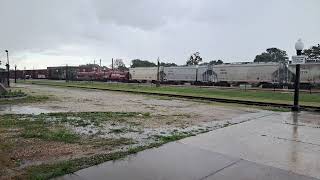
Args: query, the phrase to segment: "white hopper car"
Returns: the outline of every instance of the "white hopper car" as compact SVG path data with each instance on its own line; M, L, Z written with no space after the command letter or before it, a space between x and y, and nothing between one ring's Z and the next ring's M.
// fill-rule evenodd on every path
M152 82L157 80L157 76L158 68L156 67L139 67L135 68L129 68L129 76L130 80L141 82ZM162 71L162 67L160 67L160 72Z
M162 67L162 65L159 69L159 73L160 75L159 79L163 82L180 83L189 82L191 83L196 81L201 82L213 82L212 67L208 66L182 66L166 67ZM157 67L140 67L136 68L130 68L129 71L130 76L129 76L131 81L140 82L153 82L157 80Z
M301 64L300 67L300 81L301 83L316 84L320 84L320 63L308 63L304 64ZM295 70L296 66L291 64L289 66L289 70L293 73L295 74L296 68Z
M266 83L281 82L285 82L287 74L286 72L286 68L283 64L275 63L248 63L246 64L227 64L217 65L213 66L213 71L216 76L214 79L217 82L240 83L242 82L247 83Z
M159 77L162 82L173 83L195 82L196 81L206 84L212 84L221 82L231 84L249 83L253 84L266 83L292 83L294 79L295 67L296 66L290 65L288 69L286 65L277 63L237 63L232 64L212 65L196 66L186 66L164 67L160 67L159 73L161 77ZM130 80L142 82L148 81L152 82L157 80L157 67L147 67L143 68L130 68L129 72L130 74ZM301 65L301 82L308 83L320 83L320 63Z
M173 67L164 67L163 69L163 73L161 73L161 77L163 81L176 82L193 82L197 81L202 82L212 82L213 78L212 73L210 66L175 66Z

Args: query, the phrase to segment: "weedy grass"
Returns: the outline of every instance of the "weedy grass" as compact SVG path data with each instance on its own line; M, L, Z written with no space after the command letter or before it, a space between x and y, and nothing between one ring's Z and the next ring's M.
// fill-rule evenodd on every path
M193 136L196 135L190 132L187 133L174 133L170 135L166 136L158 136L158 137L160 141L161 142L166 143L179 140L187 137Z
M69 112L65 113L50 113L45 115L45 116L52 117L56 119L56 121L63 122L68 122L68 123L77 127L85 127L92 124L98 127L102 125L100 124L107 121L120 122L124 122L129 118L148 118L150 117L150 113L130 112Z
M81 169L100 164L107 161L120 159L125 157L131 154L134 154L147 149L158 147L166 143L174 141L193 135L194 134L173 134L168 136L158 136L159 140L157 143L153 143L149 145L128 148L126 151L122 151L106 154L95 155L90 157L85 157L77 159L65 161L53 164L48 164L36 166L28 167L26 172L27 172L24 176L29 179L48 179L60 176L77 171Z
M74 112L76 113L68 112L62 113L52 113L36 115L31 115L23 114L25 115L8 114L0 116L0 128L6 129L15 128L19 128L20 130L19 135L24 138L36 138L44 140L55 141L59 141L67 143L74 143L79 142L80 136L72 131L67 129L64 125L68 123L76 127L80 126L84 127L92 124L96 126L100 126L100 123L106 121L114 121L112 122L121 121L125 121L125 118L136 117L142 118L146 118L150 117L150 113L126 112ZM113 129L111 133L120 133L125 132L131 130L124 128L119 129Z
M0 129L13 128L22 130L17 136L24 138L31 138L49 141L58 141L68 143L76 143L79 145L88 145L93 148L100 148L106 150L100 152L108 152L111 150L117 150L110 153L93 155L84 157L37 165L26 167L20 171L25 173L18 175L17 179L48 179L74 172L84 168L99 164L110 160L114 160L126 157L128 155L136 153L151 148L158 147L166 143L179 140L206 131L204 128L198 132L180 132L177 130L168 135L162 134L164 135L151 136L154 143L148 145L138 146L137 142L129 138L119 138L115 139L111 138L103 138L95 137L90 135L86 136L80 136L70 131L63 126L63 124L72 121L76 122L82 119L85 121L92 119L96 121L109 121L113 119L132 118L132 117L147 118L151 116L149 113L129 112L130 113L120 112L79 112L73 113L68 112L64 113L54 113L35 115L19 115L9 114L0 116ZM130 127L123 129L117 129L115 128L113 133L121 133L124 131L137 131L134 129L130 130ZM6 148L7 145L3 145L0 149Z
M131 145L136 143L137 142L130 138L122 138L124 137L116 139L110 138L86 138L86 140L85 141L81 141L79 144L87 145L91 145L96 148L101 147L116 147L124 145Z
M52 113L35 115L23 114L12 114L0 115L0 135L14 129L16 133L13 138L31 138L35 140L50 141L55 141L67 143L75 143L79 145L83 145L95 148L107 150L106 152L117 149L117 151L111 153L94 155L90 156L67 160L52 163L25 167L21 172L24 172L22 176L19 173L17 179L47 179L74 172L84 168L102 163L106 161L119 159L131 154L150 148L157 147L165 143L181 139L189 136L192 134L180 134L176 133L168 136L158 136L156 143L137 147L137 142L130 138L102 138L89 135L85 136L79 135L68 129L63 125L66 123L84 121L94 120L98 122L103 121L125 120L125 118L147 118L151 117L150 113L128 112L74 112L76 113L67 112L63 113ZM10 141L6 141L5 143L1 143L0 148L1 153L4 149L15 148L11 146ZM130 127L123 129L114 129L114 133L120 133L124 131L138 131ZM121 148L130 146L128 148Z
M50 97L42 95L27 95L26 97L16 98L12 99L8 98L1 99L0 97L0 105L3 104L15 104L30 103L34 103L47 101L51 98Z
M51 122L46 121L43 117L44 116L24 115L16 115L10 114L12 115L4 115L0 116L0 128L19 128L20 130L21 131L17 134L21 137L26 138L36 138L44 140L53 141L57 141L69 143L73 143L77 142L80 138L80 136L74 133L62 126L60 126Z
M97 155L89 157L85 157L77 159L66 161L58 162L60 163L42 165L38 166L33 166L28 168L23 178L30 179L37 179L39 180L44 179L48 179L77 171L77 170L81 169L100 164L107 161L123 158L128 155L133 153L126 151L124 152L118 152L106 154ZM139 151L149 148L147 147L144 148L139 148Z
M84 136L75 133L64 126L65 122L79 120L79 118L101 120L113 120L118 118L133 117L149 117L150 114L137 113L111 112L95 112L73 113L66 113L55 113L35 115L21 114L12 114L0 115L0 154L5 152L8 157L8 149L15 148L7 138L3 143L1 138L4 138L5 133L11 130L15 130L15 134L13 140L16 138L22 138L27 139L31 138L35 140L50 141L55 141L67 143L74 143L100 149L113 150L118 147L126 146L138 143L130 138L102 138L88 135ZM46 179L78 170L82 168L101 163L105 161L119 158L129 154L126 152L116 152L118 153L105 154L100 156L96 155L89 157L82 158L74 160L69 160L56 163L30 167L26 167L24 177L16 177L22 179Z
M9 91L0 93L0 99L3 98L7 98L22 97L26 96L28 95L20 90L13 90L15 91L9 90Z
M80 136L66 129L62 128L51 130L53 129L36 125L32 127L29 126L29 128L24 130L21 135L21 137L26 138L36 138L44 140L55 141L63 142L68 143L74 143L79 142L80 138Z

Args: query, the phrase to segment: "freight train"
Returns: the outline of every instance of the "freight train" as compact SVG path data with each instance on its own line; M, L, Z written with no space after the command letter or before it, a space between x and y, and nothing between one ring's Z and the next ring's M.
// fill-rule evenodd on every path
M48 79L63 80L67 79L70 80L103 81L134 82L150 82L154 83L159 81L164 84L184 84L188 83L193 84L206 85L227 86L245 84L250 84L256 86L265 86L278 84L291 86L295 76L295 65L278 63L229 63L231 64L191 66L153 67L143 67L129 68L129 71L122 71L103 68L84 69L77 66L71 66L49 67L47 69L35 70L21 70L16 72L17 78ZM301 75L300 77L302 85L320 85L320 62L312 62L301 65ZM14 71L10 71L11 78L14 78Z
M292 84L295 76L295 65L288 65L280 63L234 63L230 64L213 65L193 66L160 67L158 72L158 68L153 67L137 68L129 68L130 81L141 82L147 82L145 81L153 82L157 81L159 75L159 81L163 83L176 84L182 84L189 83L193 84L214 85L227 86L243 84L250 84L258 86L260 85L275 84ZM306 84L320 84L320 63L310 63L301 65L301 83Z
M316 84L320 84L320 63L308 63L304 64L301 64L300 67L300 81L303 83ZM289 65L289 69L290 71L295 73L295 65Z
M83 81L81 80L92 81L110 81L127 82L129 79L129 72L127 71L123 71L108 69L86 69L84 72L84 69L77 66L58 66L56 67L48 67L47 69L29 70L17 70L16 72L12 70L10 72L10 78L14 78L21 79L44 79L61 80L65 80L67 79L73 81L71 80L78 81L76 80Z
M129 76L128 71L110 70L108 71L100 71L82 72L78 72L76 78L76 80L95 81L111 81L124 82L128 82Z

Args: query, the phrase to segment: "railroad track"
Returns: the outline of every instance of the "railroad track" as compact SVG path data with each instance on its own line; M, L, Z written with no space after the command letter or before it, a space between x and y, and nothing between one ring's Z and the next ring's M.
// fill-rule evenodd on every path
M289 108L289 109L293 106L290 104L278 103L264 102L254 101L240 100L230 99L220 98L206 97L198 96L184 95L178 94L162 93L152 92L136 91L132 90L114 89L110 88L92 87L83 86L75 85L60 84L40 83L35 83L33 82L30 84L41 85L53 86L64 87L78 88L85 89L90 89L101 90L112 91L123 92L141 94L151 95L162 96L180 98L188 99L201 100L209 101L214 102L228 103L239 104L250 105L257 106L270 107ZM300 105L301 110L308 111L315 111L320 112L320 107L303 105Z

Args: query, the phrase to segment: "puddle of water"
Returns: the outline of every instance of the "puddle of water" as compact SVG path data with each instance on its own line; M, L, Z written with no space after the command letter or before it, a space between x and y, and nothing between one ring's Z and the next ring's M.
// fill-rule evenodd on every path
M54 112L56 111L45 109L40 108L36 107L26 106L8 105L3 105L5 106L0 106L0 114L33 114L37 115L43 113L49 113Z
M320 118L319 120L320 113L314 112L309 112L303 111L298 113L294 112L283 113L282 116L282 121L286 124L288 124L300 126L307 126L311 127L320 128Z

